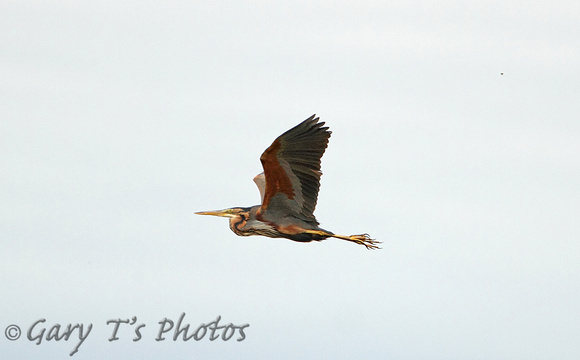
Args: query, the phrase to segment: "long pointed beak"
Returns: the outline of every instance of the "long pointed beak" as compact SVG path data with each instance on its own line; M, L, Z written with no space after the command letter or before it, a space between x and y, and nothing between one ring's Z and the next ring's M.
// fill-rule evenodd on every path
M209 215L223 217L234 217L235 215L230 212L229 209L225 209L227 210L211 211L205 211L197 212L194 214L203 215Z

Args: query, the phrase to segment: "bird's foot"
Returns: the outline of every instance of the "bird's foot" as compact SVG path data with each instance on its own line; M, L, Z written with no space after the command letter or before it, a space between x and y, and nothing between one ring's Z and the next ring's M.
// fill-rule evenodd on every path
M372 249L379 249L381 248L376 245L381 243L381 242L371 238L369 234L363 234L359 235L353 235L349 236L349 240L361 245L364 245L367 249L371 250Z

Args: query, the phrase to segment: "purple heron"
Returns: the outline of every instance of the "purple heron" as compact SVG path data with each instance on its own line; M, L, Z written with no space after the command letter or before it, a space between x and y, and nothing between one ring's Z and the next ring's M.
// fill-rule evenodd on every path
M313 214L317 201L320 184L321 164L320 160L324 153L331 133L318 118L313 115L280 136L264 151L260 158L264 171L253 179L261 194L261 205L249 207L235 207L217 211L202 211L195 214L228 217L231 230L238 236L260 235L275 238L285 238L300 242L320 241L332 237L350 241L364 246L368 249L378 249L379 242L373 239L367 234L344 236L322 229Z

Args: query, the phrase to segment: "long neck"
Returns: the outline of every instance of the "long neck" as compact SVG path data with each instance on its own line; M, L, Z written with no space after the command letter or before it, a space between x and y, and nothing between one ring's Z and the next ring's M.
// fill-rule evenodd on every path
M236 216L229 218L229 224L230 228L236 235L241 236L247 236L252 235L251 229L247 228L248 223L256 216L253 211L253 207L240 207L236 209Z
M275 227L268 223L261 221L256 218L256 213L260 206L261 205L257 205L250 208L245 208L246 211L240 212L234 217L230 219L229 224L232 231L236 234L240 236L260 235L270 237L280 237L280 234Z
M236 235L241 236L247 236L251 235L251 233L244 229L249 219L249 213L245 212L236 215L236 216L229 219L229 224L230 228Z

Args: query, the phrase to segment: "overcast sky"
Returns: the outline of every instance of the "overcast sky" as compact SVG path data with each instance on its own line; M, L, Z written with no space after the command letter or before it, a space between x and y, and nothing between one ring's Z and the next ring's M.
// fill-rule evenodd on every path
M72 359L174 358L383 359L572 359L580 358L580 122L580 4L576 1L251 1L49 1L0 1L0 354L9 359L65 359L78 343L78 328L67 341L45 340L53 324L94 326ZM324 228L340 234L369 233L384 244L377 252L339 239L303 244L283 239L235 236L224 219L196 216L193 212L259 204L259 193L251 178L262 171L258 156L279 135L315 113L334 131L322 163L321 189L315 214ZM220 325L250 326L229 340L173 341L171 330L164 341L155 341L164 318L177 322L182 312L193 330L222 316ZM133 325L120 325L117 341L109 341L114 327L107 320L136 318ZM26 337L38 335L44 326L47 330L40 346ZM8 340L17 330L9 325L20 326L20 339ZM143 339L133 342L139 323ZM47 321L30 329L39 318Z

